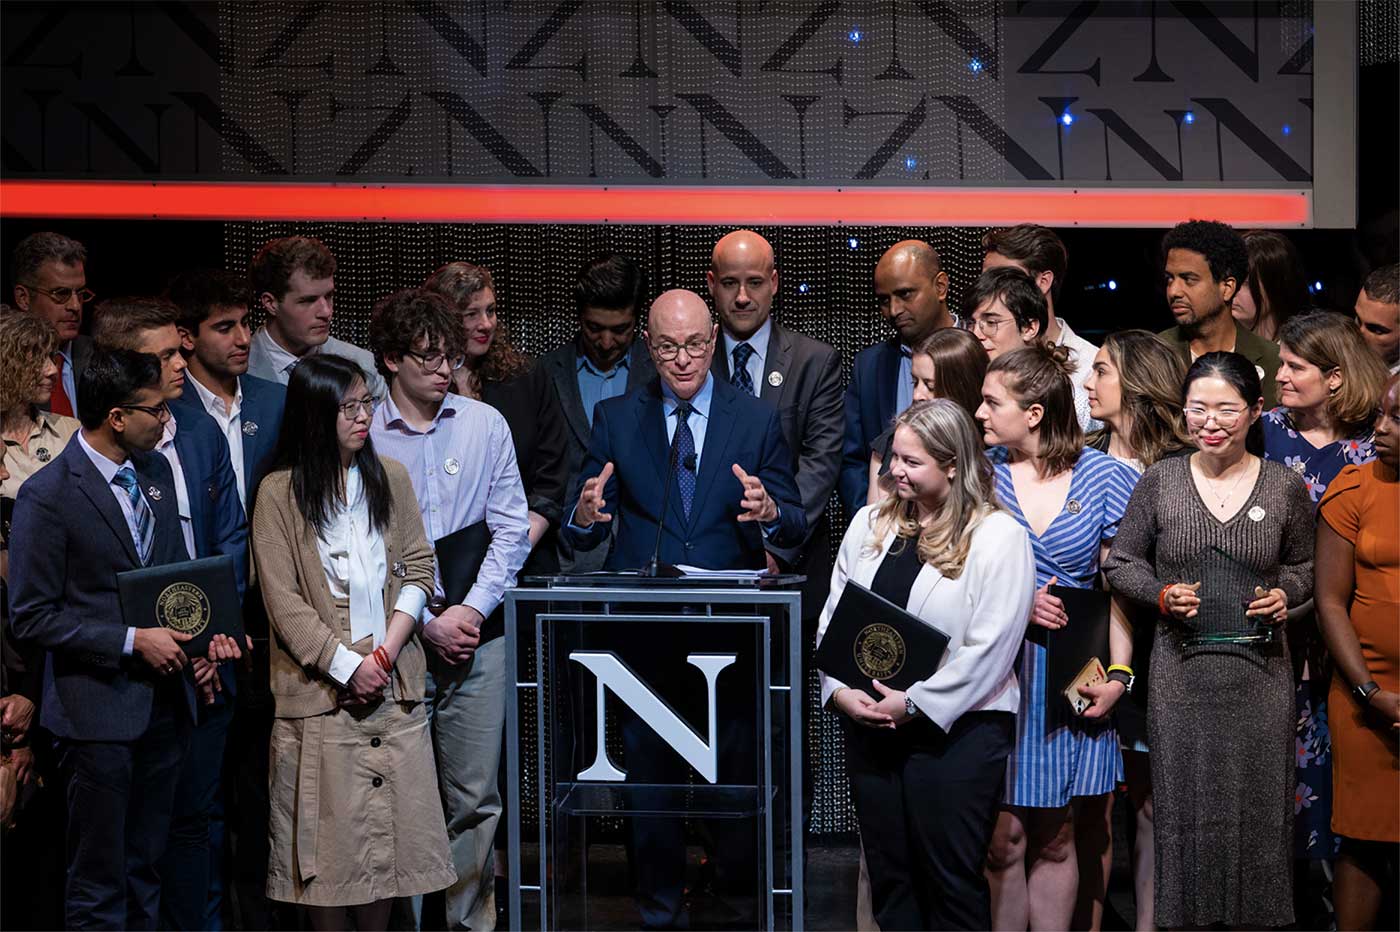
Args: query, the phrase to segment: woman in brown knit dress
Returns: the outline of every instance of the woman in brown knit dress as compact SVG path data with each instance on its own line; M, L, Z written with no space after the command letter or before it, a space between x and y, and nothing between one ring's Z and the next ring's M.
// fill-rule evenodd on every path
M1313 514L1307 491L1293 472L1252 453L1262 404L1260 380L1253 364L1238 354L1214 352L1200 357L1188 371L1183 391L1187 425L1198 449L1192 456L1163 459L1148 470L1136 487L1105 569L1112 588L1160 611L1153 647L1148 720L1155 805L1155 919L1158 926L1198 928L1221 922L1229 926L1274 927L1292 924L1293 708L1292 671L1283 626L1288 606L1303 602L1311 595ZM1201 556L1214 546L1248 569L1259 587L1240 594L1240 611L1275 629L1272 643L1190 647L1185 637L1203 602L1221 597L1201 588Z

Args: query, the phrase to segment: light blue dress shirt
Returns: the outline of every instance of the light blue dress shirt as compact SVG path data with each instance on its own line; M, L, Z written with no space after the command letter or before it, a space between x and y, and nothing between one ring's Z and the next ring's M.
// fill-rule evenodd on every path
M901 353L897 386L896 408L895 415L905 411L913 402L912 350L904 345L900 344Z
M74 414L76 418L78 407L72 351L72 342L70 341L61 346L58 351L63 359L62 371L60 375L65 393L73 409Z
M578 352L577 381L583 407L590 429L592 425L595 406L601 401L622 395L626 392L630 366L630 356L625 354L614 367L604 372L595 367L585 354Z
M500 603L530 553L528 508L509 430L503 415L487 404L449 393L428 430L423 433L408 425L390 396L377 407L370 426L376 452L399 461L409 473L430 543L484 519L493 536L479 574L463 603L488 616ZM440 572L435 571L434 595L443 595Z
M745 340L739 340L731 336L727 331L723 331L723 343L729 370L732 376L734 368L733 349L741 343L747 343L753 350L746 367L749 373L754 389L755 396L761 396L766 364L766 357L772 329L771 315L752 336Z

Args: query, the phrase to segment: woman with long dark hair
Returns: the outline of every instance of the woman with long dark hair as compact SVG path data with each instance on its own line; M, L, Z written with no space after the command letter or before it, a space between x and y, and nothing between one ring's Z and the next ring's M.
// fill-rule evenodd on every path
M1284 626L1289 606L1303 603L1312 593L1313 509L1300 480L1282 465L1265 461L1250 451L1250 436L1263 409L1262 386L1254 364L1237 353L1211 352L1199 357L1188 370L1183 389L1185 419L1198 451L1158 461L1139 480L1104 569L1113 589L1158 612L1153 648L1148 721L1155 819L1155 920L1158 926L1197 928L1213 925L1275 927L1292 923L1293 721L1292 674ZM1273 627L1272 642L1206 643L1193 628L1209 617Z
M1249 230L1241 234L1248 253L1248 271L1246 279L1237 290L1231 302L1232 315L1241 326L1268 340L1276 340L1283 326L1293 317L1307 312L1311 306L1303 262L1292 242L1282 233L1263 230Z
M276 466L260 483L252 533L254 558L271 627L270 662L276 720L271 737L268 897L306 906L314 929L347 929L352 915L356 929L386 929L392 899L442 890L456 879L448 848L424 705L425 659L416 624L434 584L434 565L409 477L400 463L376 457L368 432L374 403L358 366L337 356L320 355L303 359L290 378Z

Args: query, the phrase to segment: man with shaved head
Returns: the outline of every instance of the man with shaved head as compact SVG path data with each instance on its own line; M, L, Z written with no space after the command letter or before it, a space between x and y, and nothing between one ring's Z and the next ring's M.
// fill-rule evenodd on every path
M948 279L935 248L922 240L905 240L892 245L880 258L874 274L875 291L880 314L897 331L890 339L861 351L854 360L852 377L846 393L844 454L838 489L848 517L866 503L872 442L887 429L892 418L911 404L913 388L911 362L912 350L937 329L963 326L947 307Z
M660 526L660 561L713 569L763 569L767 564L765 540L777 547L797 548L806 537L806 519L776 407L716 377L710 369L718 332L703 298L693 292L671 289L653 302L644 336L659 375L644 386L596 404L589 448L564 531L576 548L586 549L606 542L610 523L618 523L613 549L605 564L608 569L636 569L650 562ZM696 650L735 652L737 669L719 680L719 783L755 783L754 739L758 726L750 687L754 666L752 637L718 625L700 636L691 626L655 625L640 639L633 623L607 640L612 650L692 721L704 721L703 691L666 690L670 684L688 684L693 673L684 658ZM630 818L632 863L637 877L637 902L645 928L672 928L686 925L682 902L686 863L683 823L679 817ZM630 783L684 785L687 765L625 704L617 710ZM751 857L754 845L751 837L721 847L731 860ZM744 833L749 824L741 820L714 835ZM736 867L735 877L752 877L752 871Z

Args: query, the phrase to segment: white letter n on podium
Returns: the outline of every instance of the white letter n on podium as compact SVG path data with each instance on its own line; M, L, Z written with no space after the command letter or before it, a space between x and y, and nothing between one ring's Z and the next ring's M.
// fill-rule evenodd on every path
M611 651L573 651L568 658L584 666L594 674L597 683L596 722L597 750L594 762L577 776L579 780L623 781L627 774L613 765L606 752L605 689L609 689L710 783L716 783L718 760L716 678L721 670L736 662L735 654L689 654L686 661L704 674L707 686L708 732L710 741L708 745L665 702L653 692Z

